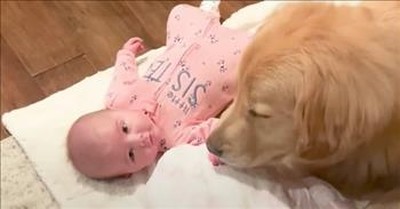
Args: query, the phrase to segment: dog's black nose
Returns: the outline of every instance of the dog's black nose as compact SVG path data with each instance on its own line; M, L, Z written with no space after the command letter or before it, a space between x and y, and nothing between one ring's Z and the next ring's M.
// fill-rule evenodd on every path
M210 143L206 143L208 151L215 155L219 157L221 157L223 153L222 149L218 148L217 148Z

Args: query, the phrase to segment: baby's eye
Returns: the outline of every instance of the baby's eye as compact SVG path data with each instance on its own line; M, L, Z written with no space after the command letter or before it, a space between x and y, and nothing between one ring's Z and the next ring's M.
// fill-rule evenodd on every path
M124 121L122 124L122 130L126 135L129 131L129 130L127 125Z
M131 161L134 162L135 162L135 158L134 151L133 149L130 149L128 155Z

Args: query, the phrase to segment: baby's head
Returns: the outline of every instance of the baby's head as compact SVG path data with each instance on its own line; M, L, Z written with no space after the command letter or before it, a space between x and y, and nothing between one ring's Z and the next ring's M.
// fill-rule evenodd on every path
M87 114L79 118L70 128L67 139L67 146L68 154L74 166L78 171L87 176L93 178L107 178L128 175L140 170L152 164L157 156L159 146L159 142L156 136L156 128L144 111L118 110L102 110Z

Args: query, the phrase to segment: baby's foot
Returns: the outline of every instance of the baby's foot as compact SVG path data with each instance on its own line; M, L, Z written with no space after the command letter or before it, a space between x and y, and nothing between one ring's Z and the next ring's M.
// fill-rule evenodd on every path
M137 37L132 37L134 38L131 38L124 44L123 49L126 49L134 53L135 55L139 53L143 50L144 50L143 41L143 40Z

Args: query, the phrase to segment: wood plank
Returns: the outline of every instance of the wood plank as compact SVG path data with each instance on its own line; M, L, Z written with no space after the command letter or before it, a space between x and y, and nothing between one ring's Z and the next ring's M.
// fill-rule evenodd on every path
M43 73L38 75L34 78L46 96L48 96L58 91L66 88L70 86L88 76L92 75L97 72L94 67L88 61L85 56L79 56L65 63Z
M54 2L50 1L2 1L2 11L1 18L2 30L1 32L3 37L14 50L17 55L25 66L28 72L33 76L45 71L78 55L81 53L75 41L75 29L68 21L58 14L54 7Z
M231 14L238 11L239 9L244 7L248 5L256 3L261 1L251 0L246 0L244 1L221 1L220 6L220 12L222 21L223 21L230 17Z
M152 48L159 45L149 38L150 36L145 29L146 25L141 25L136 17L122 1L61 1L56 4L57 11L60 11L59 14L69 20L71 24L77 28L77 39L87 58L94 65L96 69L103 69L112 65L114 61L116 52L123 44L127 40L131 37L136 36L142 37L151 49ZM146 15L146 11L142 11L142 15Z
M145 25L144 29L149 36L150 40L155 44L151 45L152 48L157 48L165 44L166 38L166 25L168 16L173 7L177 5L182 3L189 4L195 6L199 6L200 1L164 1L161 3L158 1L125 1L125 3L129 8L138 20L140 25Z
M1 133L0 138L1 136L0 140L2 140L10 136L10 132L9 134L8 132L2 124L1 127Z
M1 105L1 114L2 114L16 108L22 107L32 103L40 100L44 98L44 94L27 71L14 52L5 40L1 36L1 41L0 45L1 51ZM8 135L2 130L1 139Z

